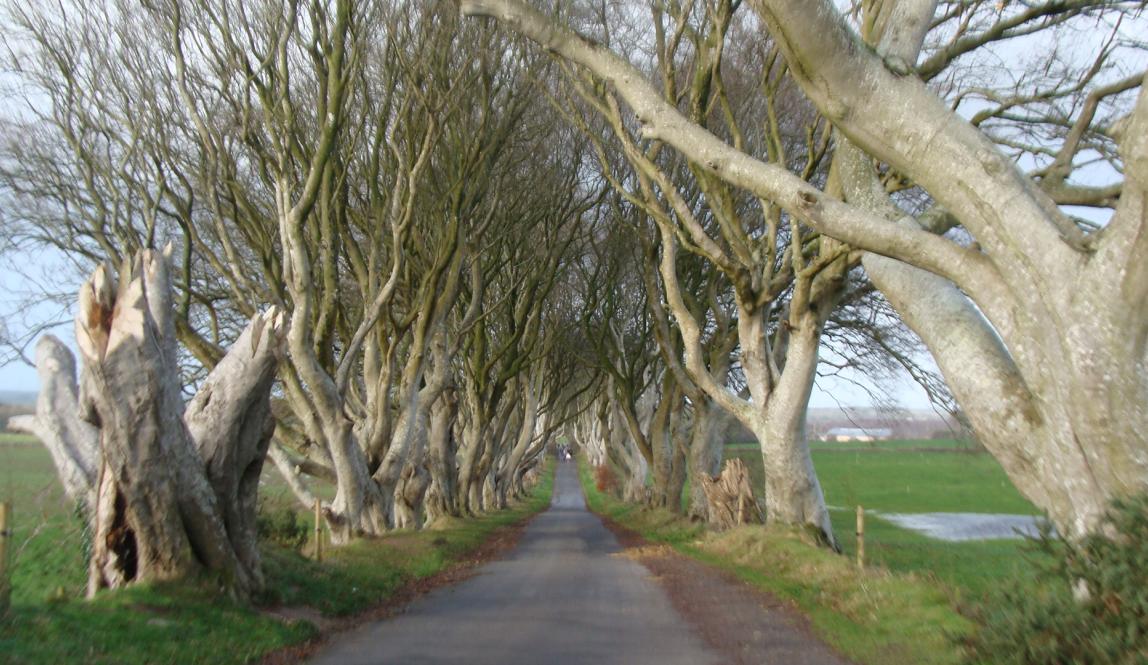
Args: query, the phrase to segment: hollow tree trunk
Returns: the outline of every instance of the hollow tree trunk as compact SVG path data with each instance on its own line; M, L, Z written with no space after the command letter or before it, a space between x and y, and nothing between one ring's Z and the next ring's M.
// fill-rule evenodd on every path
M185 414L180 393L169 277L169 253L141 252L123 266L119 283L101 266L82 287L76 325L77 341L84 361L79 397L74 406L93 429L75 428L73 412L37 413L47 430L72 439L72 447L83 445L92 430L96 435L95 469L89 496L93 546L89 562L89 592L141 582L179 579L204 570L214 574L231 593L241 597L259 588L263 580L254 537L254 516L258 473L274 425L269 416L270 387L282 350L285 318L274 309L254 318L207 379L194 407ZM62 386L57 403L66 409L74 363L66 349L49 341L43 345L58 362L44 363L40 370L54 375L45 385Z
M256 520L259 484L275 425L269 397L272 389L279 360L283 355L281 331L284 325L284 317L277 313L256 317L210 374L186 408L184 419L201 458L206 467L207 477L214 491L231 546L244 570L253 578L254 588L262 588L263 581ZM261 345L268 347L259 353Z

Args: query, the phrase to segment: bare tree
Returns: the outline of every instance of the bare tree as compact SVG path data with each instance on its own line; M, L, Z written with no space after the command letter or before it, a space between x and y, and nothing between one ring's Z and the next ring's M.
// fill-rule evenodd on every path
M29 86L29 114L9 120L45 138L37 143L9 142L0 175L19 201L25 238L53 243L86 262L114 261L170 237L176 241L174 327L200 379L263 303L274 303L290 316L289 356L283 367L273 460L308 507L316 500L305 477L333 479L339 491L324 510L337 541L416 523L430 429L440 446L455 423L431 429L431 414L446 391L463 387L456 359L477 328L497 319L488 306L515 298L508 285L491 288L504 264L484 257L501 243L523 243L529 228L547 228L550 214L567 219L571 202L584 194L569 177L580 160L557 153L547 168L525 166L558 125L547 115L527 112L537 102L531 86L546 79L545 62L490 29L462 23L448 3L274 3L257 11L244 4L174 0L133 7L89 2L67 17L47 6L12 7L10 21L19 40L8 61ZM536 321L544 296L520 307L524 321ZM561 257L561 234L555 234L546 256ZM504 380L512 381L527 364L516 360ZM553 268L555 260L531 265L530 270ZM444 408L436 416L456 419L455 410ZM437 466L451 476L453 464Z
M1000 461L1020 490L1048 512L1062 531L1076 536L1095 528L1109 498L1144 490L1146 472L1144 353L1148 313L1143 306L1146 280L1138 260L1143 239L1148 110L1142 70L1112 84L1096 83L1073 118L1060 120L1068 129L1052 160L1043 173L1028 174L1005 156L990 136L956 114L915 72L918 49L938 18L936 1L874 2L882 28L874 31L877 49L865 46L830 1L759 0L752 5L809 99L858 148L925 191L938 204L915 218L887 201L885 186L874 189L863 158L839 175L848 203L717 138L678 111L634 66L515 0L463 2L464 13L492 15L611 83L640 121L642 136L670 144L706 173L778 205L815 229L873 254L868 270L891 302L928 345L982 442ZM1078 18L1136 11L1143 3L1097 2L1000 6L989 29L966 31L933 55L942 63L996 39L1037 30ZM1062 187L1060 174L1071 172L1085 135L1118 141L1124 178L1117 188ZM1056 204L1080 201L1115 204L1112 219L1100 230L1082 230ZM1119 95L1128 101L1129 114L1107 127L1095 127L1097 102ZM958 223L977 243L969 247L929 232ZM920 270L891 269L884 280L874 275L874 263L899 260ZM947 16L962 20L965 3L950 3ZM926 61L922 69L929 75L939 65ZM987 2L968 9L989 12Z
M620 172L599 143L599 159L603 172L627 203L657 230L647 242L645 283L659 346L669 367L661 390L670 400L690 397L692 417L677 434L695 438L695 471L716 474L720 413L727 412L753 431L760 442L766 470L766 502L770 519L784 524L813 526L831 545L834 541L828 514L803 433L804 415L817 364L821 330L843 291L850 258L847 246L810 234L776 206L748 197L666 150L662 141L645 141L634 118L622 110L609 84L602 85L600 73L580 68L569 77L585 103L602 117L632 173ZM718 3L701 12L657 4L652 8L656 61L654 65L664 103L679 108L695 121L729 137L736 144L761 145L781 162L791 163L807 178L825 177L819 166L825 154L815 114L785 91L785 76L766 65L761 80L737 80L741 71L722 68L724 58L771 61L769 53L727 52L727 36L738 29L733 3ZM734 88L760 85L766 92L766 105L738 104ZM737 369L747 382L744 397L728 387L733 345L739 348ZM776 122L780 108L790 113L791 124L812 123L798 134ZM686 447L667 438L658 440L670 459ZM672 474L674 463L654 463L654 474ZM572 117L590 135L598 134L586 120Z

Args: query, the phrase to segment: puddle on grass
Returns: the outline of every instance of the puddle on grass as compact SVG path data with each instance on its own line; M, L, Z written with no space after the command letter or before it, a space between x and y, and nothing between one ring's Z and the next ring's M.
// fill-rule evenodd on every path
M1039 533L1039 525L1045 518L1029 515L965 513L916 513L910 514L877 512L873 510L874 515L897 525L935 539L947 541L966 541L1000 539L1018 539L1024 537L1036 537Z

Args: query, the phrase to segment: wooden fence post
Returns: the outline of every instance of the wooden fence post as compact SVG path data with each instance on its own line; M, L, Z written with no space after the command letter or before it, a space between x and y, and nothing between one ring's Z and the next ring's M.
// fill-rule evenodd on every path
M322 522L321 501L316 498L314 509L314 520L315 518L314 535L315 561L322 561Z
M0 615L6 614L9 608L11 592L10 573L8 569L8 558L9 542L11 538L11 505L7 502L0 502Z
M856 527L857 549L857 564L859 568L863 569L865 565L864 523L864 511L862 506L858 505L856 511Z

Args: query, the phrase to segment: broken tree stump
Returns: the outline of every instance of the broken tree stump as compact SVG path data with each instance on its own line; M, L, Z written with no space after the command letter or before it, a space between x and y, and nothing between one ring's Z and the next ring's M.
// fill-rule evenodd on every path
M714 478L702 476L702 487L709 504L710 523L718 529L725 529L744 524L759 524L765 522L754 496L748 470L740 459L727 460L720 475Z

